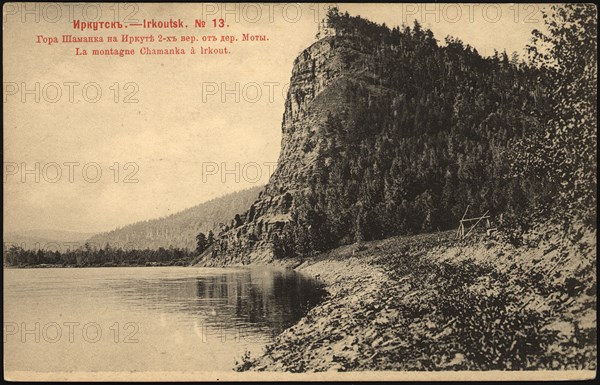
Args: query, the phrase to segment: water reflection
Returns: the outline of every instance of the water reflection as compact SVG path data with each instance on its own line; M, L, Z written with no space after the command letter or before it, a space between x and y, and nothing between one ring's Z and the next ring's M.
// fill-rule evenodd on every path
M305 278L292 271L253 270L229 274L223 274L216 276L200 277L196 279L196 294L199 300L193 304L193 311L200 311L208 315L207 322L212 323L221 322L224 326L229 328L241 325L254 325L261 328L269 328L273 334L277 334L294 323L300 318L312 307L319 302L324 294L323 287L316 282ZM217 310L219 308L219 314L215 314Z
M319 282L301 275L292 270L279 270L263 268L229 270L225 269L203 269L194 277L160 278L131 281L118 280L112 288L126 298L115 299L127 303L132 307L142 307L181 313L185 321L189 322L196 326L200 324L231 330L242 327L245 333L267 333L272 337L297 322L308 310L319 302L325 293L323 286Z

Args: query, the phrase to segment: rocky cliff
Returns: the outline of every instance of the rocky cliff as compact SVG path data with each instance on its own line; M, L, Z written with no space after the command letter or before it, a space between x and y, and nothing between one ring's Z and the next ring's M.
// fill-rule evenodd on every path
M329 115L351 107L347 101L348 90L352 87L352 83L367 75L369 56L356 49L349 40L334 36L329 36L318 41L302 52L295 60L285 106L282 127L281 151L276 169L259 197L231 228L221 234L214 246L205 253L203 264L215 264L269 262L273 259L272 240L290 219L290 215L296 199L306 191L312 178L320 172L319 165L329 162L327 148L332 145L322 133L323 128Z
M492 214L518 212L528 199L537 199L544 190L529 181L505 179L507 164L506 152L512 140L520 138L526 130L538 124L532 112L543 107L544 100L533 70L509 61L506 55L485 58L457 39L448 38L445 46L440 46L432 33L416 23L412 29L388 28L363 19L335 13L329 16L329 32L301 53L294 62L282 123L281 151L277 167L263 191L247 211L222 230L216 243L200 257L201 264L264 263L274 259L306 255L354 242L454 227L467 206L475 213L488 211Z

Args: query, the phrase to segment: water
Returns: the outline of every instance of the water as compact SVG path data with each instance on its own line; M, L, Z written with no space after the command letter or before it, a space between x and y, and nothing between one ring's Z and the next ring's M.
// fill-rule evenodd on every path
M319 301L324 292L319 284L290 270L228 268L224 269L169 267L126 267L122 268L24 269L4 269L4 342L6 371L229 371L247 350L254 358L281 331L292 325Z

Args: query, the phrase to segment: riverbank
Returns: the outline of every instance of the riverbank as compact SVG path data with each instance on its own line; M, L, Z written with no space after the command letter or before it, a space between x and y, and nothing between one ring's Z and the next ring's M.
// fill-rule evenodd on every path
M86 268L125 267L177 267L175 266L184 267L189 266L189 261L171 261L167 262L148 262L141 264L118 264L112 263L90 264L86 265L68 264L41 264L19 265L4 265L4 268L9 269L31 269L54 268Z
M453 232L448 232L393 238L340 248L296 266L297 271L324 280L329 296L295 325L281 333L262 355L243 359L235 370L304 372L378 370L481 370L558 369L596 369L596 232L579 228L564 236L557 232L530 235L526 246L516 247L494 237L481 234L464 241L455 241Z

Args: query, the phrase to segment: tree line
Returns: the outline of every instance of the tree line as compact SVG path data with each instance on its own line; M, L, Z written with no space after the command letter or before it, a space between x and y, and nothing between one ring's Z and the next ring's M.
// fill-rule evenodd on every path
M133 266L152 266L156 265L165 266L188 266L195 256L195 252L176 247L152 249L133 249L113 248L108 244L103 248L96 248L87 243L83 247L65 251L37 249L38 250L25 249L17 245L3 245L3 260L5 266L24 267L31 267L44 265L58 267L92 267Z

